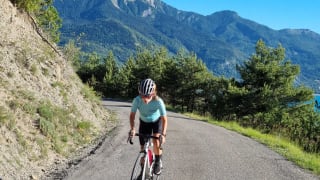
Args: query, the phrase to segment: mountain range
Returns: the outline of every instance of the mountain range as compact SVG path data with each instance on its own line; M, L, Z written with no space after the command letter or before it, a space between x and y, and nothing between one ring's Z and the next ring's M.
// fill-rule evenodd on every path
M198 58L202 59L208 67L215 75L238 78L238 74L236 70L235 66L242 63L250 57L255 51L256 42L261 39L272 48L276 48L279 44L286 49L286 59L291 60L292 63L300 65L301 73L296 80L297 84L303 84L313 88L316 92L320 92L319 86L320 72L320 35L308 29L290 29L274 30L266 26L250 20L240 17L236 12L230 11L225 11L215 12L210 15L204 16L196 13L183 11L170 6L160 0L56 0L54 4L63 20L63 25L61 29L61 40L60 45L66 44L69 40L73 39L82 50L86 52L95 52L104 57L111 50L119 62L125 62L130 55L134 55L135 51L140 47L161 46L166 47L170 53L175 53L180 50L188 52L194 52Z

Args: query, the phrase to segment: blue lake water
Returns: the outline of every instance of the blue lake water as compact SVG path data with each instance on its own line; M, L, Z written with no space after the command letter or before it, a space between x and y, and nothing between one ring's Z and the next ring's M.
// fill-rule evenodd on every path
M320 94L315 94L314 98L315 104L315 111L320 112Z

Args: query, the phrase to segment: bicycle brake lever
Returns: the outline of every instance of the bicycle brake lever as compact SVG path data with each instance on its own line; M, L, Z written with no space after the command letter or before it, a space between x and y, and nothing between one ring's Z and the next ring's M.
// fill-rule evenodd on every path
M127 140L127 144L129 142L132 146L133 143L132 138L129 136Z

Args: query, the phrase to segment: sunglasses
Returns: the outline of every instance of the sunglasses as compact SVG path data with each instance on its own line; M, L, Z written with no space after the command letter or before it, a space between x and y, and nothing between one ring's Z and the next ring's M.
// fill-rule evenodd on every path
M141 95L142 98L150 98L154 95L152 94L148 95Z

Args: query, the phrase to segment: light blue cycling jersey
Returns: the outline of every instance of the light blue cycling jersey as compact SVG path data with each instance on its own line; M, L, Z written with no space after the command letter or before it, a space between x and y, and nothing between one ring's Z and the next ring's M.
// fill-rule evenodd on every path
M145 104L140 96L138 96L133 100L132 105L131 112L135 112L136 113L138 109L140 113L140 119L143 121L148 123L157 121L160 117L166 115L166 110L165 105L162 99L160 98L156 99L158 100L153 100L151 101L147 104Z

